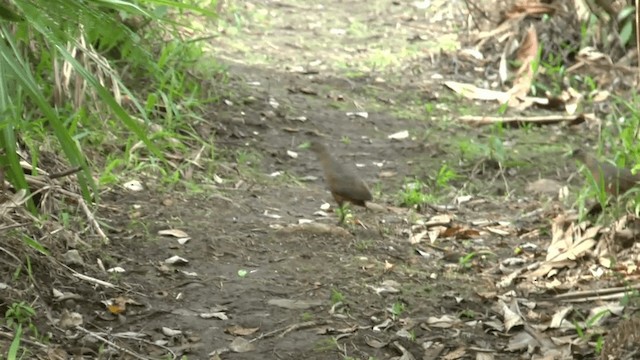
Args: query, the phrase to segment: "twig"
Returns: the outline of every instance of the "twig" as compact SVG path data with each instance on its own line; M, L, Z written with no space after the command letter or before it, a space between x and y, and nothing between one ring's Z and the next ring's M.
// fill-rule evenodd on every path
M23 223L20 223L16 224L8 225L0 227L0 232L11 229L21 227L28 225L29 224Z
M112 334L113 337L122 338L120 339L125 339L142 342L149 345L155 346L167 351L172 355L173 359L177 359L177 356L173 350L168 347L158 344L155 343L144 339L132 337L127 335L116 334Z
M554 299L559 300L573 300L571 299L579 300L582 298L600 297L602 296L627 292L631 290L640 290L640 285L635 285L631 286L623 287L619 287L604 289L600 289L579 291L571 292L554 296Z
M46 349L47 347L46 345L38 342L27 339L26 340L23 336L20 340L21 343L24 343L42 348L42 349ZM0 336L12 340L15 338L15 335L13 334L0 331Z
M264 333L257 337L253 339L249 340L250 343L269 337L273 336L281 331L283 333L278 337L282 337L291 331L327 324L328 322L324 320L318 321L312 321L295 324L291 325L281 328L265 333Z
M118 345L106 339L101 336L86 329L80 326L76 326L75 329L79 330L84 333L93 337L121 351L138 359L145 360L151 360L151 358L148 358L134 352Z
M65 177L73 174L79 172L82 168L79 166L74 168L68 169L59 173L53 173L48 176L48 178L52 180L55 179Z
M116 288L116 286L108 282L91 277L90 277L86 275L75 272L71 275L83 280L99 285L109 288Z
M548 124L553 124L561 122L568 122L573 123L586 120L584 114L577 114L575 115L554 115L532 116L528 117L522 116L503 117L489 116L476 116L468 115L459 117L460 121L461 121L475 125L486 125L498 123L513 124L525 123Z

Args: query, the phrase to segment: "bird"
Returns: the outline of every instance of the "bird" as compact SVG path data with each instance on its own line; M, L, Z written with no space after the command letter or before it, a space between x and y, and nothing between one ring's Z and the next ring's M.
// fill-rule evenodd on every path
M326 145L319 141L313 140L310 145L310 148L315 154L320 163L323 170L325 182L334 199L341 210L343 209L343 205L348 202L357 206L361 206L366 208L366 202L373 199L372 195L367 185L359 176L354 169L347 166L344 162L340 162L331 155ZM343 224L345 217L345 212L341 211L339 224Z
M592 155L583 149L577 149L572 152L573 158L583 163L588 168L592 175L598 186L604 186L604 190L610 195L615 196L625 193L640 183L640 173L635 175L629 170L625 168L621 168L606 162L600 162Z

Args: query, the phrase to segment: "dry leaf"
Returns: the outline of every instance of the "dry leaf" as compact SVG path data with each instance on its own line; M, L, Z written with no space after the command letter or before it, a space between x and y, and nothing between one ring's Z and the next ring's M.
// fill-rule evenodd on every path
M162 230L158 231L158 235L165 236L172 236L178 238L182 238L189 237L189 235L185 232L181 230L177 229L168 229L166 230Z
M238 336L243 336L250 335L254 333L259 330L259 327L253 328L245 328L238 325L234 325L227 328L225 330L227 333Z
M513 87L508 92L512 97L521 98L525 97L529 92L534 76L533 63L536 59L538 54L539 46L535 27L531 25L528 30L522 43L516 54L516 58L521 64L516 76Z

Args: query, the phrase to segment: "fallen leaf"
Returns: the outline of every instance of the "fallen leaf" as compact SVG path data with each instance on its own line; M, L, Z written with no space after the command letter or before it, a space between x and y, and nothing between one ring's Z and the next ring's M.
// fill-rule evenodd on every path
M189 235L185 232L181 230L177 229L168 229L166 230L162 230L158 231L158 235L165 236L172 236L178 238L182 238L189 237Z
M238 325L234 325L226 328L225 331L226 332L232 335L239 336L245 336L250 335L254 333L259 330L259 327L253 328L246 328Z

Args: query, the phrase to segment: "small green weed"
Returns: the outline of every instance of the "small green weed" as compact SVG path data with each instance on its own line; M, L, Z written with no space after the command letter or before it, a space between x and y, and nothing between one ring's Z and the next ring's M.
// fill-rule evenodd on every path
M449 182L457 178L458 176L456 172L452 169L445 163L440 168L437 174L436 179L436 186L439 188L445 188L449 186Z
M344 296L340 291L336 289L332 289L331 298L331 303L335 305L335 304L339 303L343 303L345 301L345 297Z
M421 181L417 179L410 180L406 180L402 190L401 190L399 194L400 200L401 205L412 207L413 206L419 206L426 203L432 199L426 192L426 185Z
M471 252L462 257L459 258L459 268L462 270L466 270L470 269L472 265L472 261L476 256L477 255L475 252Z
M396 301L392 306L390 310L393 319L396 320L405 312L406 308L405 304L399 301Z

